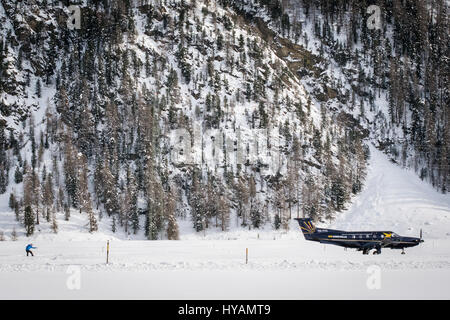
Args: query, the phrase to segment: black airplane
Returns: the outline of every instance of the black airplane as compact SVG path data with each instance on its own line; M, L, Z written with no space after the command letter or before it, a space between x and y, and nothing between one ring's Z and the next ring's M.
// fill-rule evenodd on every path
M304 219L296 218L306 240L315 241L326 244L331 244L341 246L345 248L354 248L364 253L362 254L369 254L370 250L375 250L372 254L381 254L381 248L402 249L402 254L405 254L404 248L416 246L423 242L422 237L422 229L420 232L420 238L408 237L400 236L391 231L346 231L318 228L316 228L312 222L312 219L308 218Z

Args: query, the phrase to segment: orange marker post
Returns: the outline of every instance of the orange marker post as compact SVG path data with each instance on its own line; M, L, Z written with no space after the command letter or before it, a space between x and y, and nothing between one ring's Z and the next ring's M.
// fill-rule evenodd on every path
M108 264L109 260L109 239L107 242L107 255L106 264Z

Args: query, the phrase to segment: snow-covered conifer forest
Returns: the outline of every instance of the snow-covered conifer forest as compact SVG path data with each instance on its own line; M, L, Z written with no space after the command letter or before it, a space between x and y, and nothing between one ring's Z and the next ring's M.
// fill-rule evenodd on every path
M33 0L21 2L2 0L0 6L0 187L2 210L0 228L9 235L14 228L17 236L31 236L41 232L60 232L60 225L69 224L92 233L102 230L142 239L177 239L187 230L203 233L241 228L248 229L288 230L293 217L311 216L317 221L331 222L347 209L364 187L372 143L398 166L412 171L439 193L446 194L449 187L450 139L448 109L448 7L444 1L378 1L381 14L378 28L370 28L367 1L251 0L194 0L82 1L77 5L79 12L71 10L69 1ZM70 28L71 18L79 19L79 26Z

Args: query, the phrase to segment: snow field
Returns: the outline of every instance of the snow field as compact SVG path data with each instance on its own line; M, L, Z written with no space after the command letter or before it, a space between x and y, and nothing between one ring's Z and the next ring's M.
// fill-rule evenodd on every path
M6 299L232 299L348 299L425 298L446 299L450 298L450 240L434 240L425 242L422 246L408 249L406 255L401 255L399 250L384 250L381 256L365 256L358 252L306 241L300 235L299 239L210 241L191 240L181 241L110 241L110 263L106 266L106 241L83 241L61 242L43 241L36 244L35 257L26 257L23 242L3 242L0 246L0 299ZM370 289L367 284L371 275L370 270L374 266L380 270L380 289ZM78 270L80 277L80 290L71 290L69 282L74 270ZM245 265L245 248L249 248L249 262Z

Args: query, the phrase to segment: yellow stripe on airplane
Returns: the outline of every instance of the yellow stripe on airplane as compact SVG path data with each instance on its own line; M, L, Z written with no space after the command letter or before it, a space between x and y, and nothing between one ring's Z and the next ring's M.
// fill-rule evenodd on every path
M308 228L301 227L301 228L309 233L313 233L313 231Z

